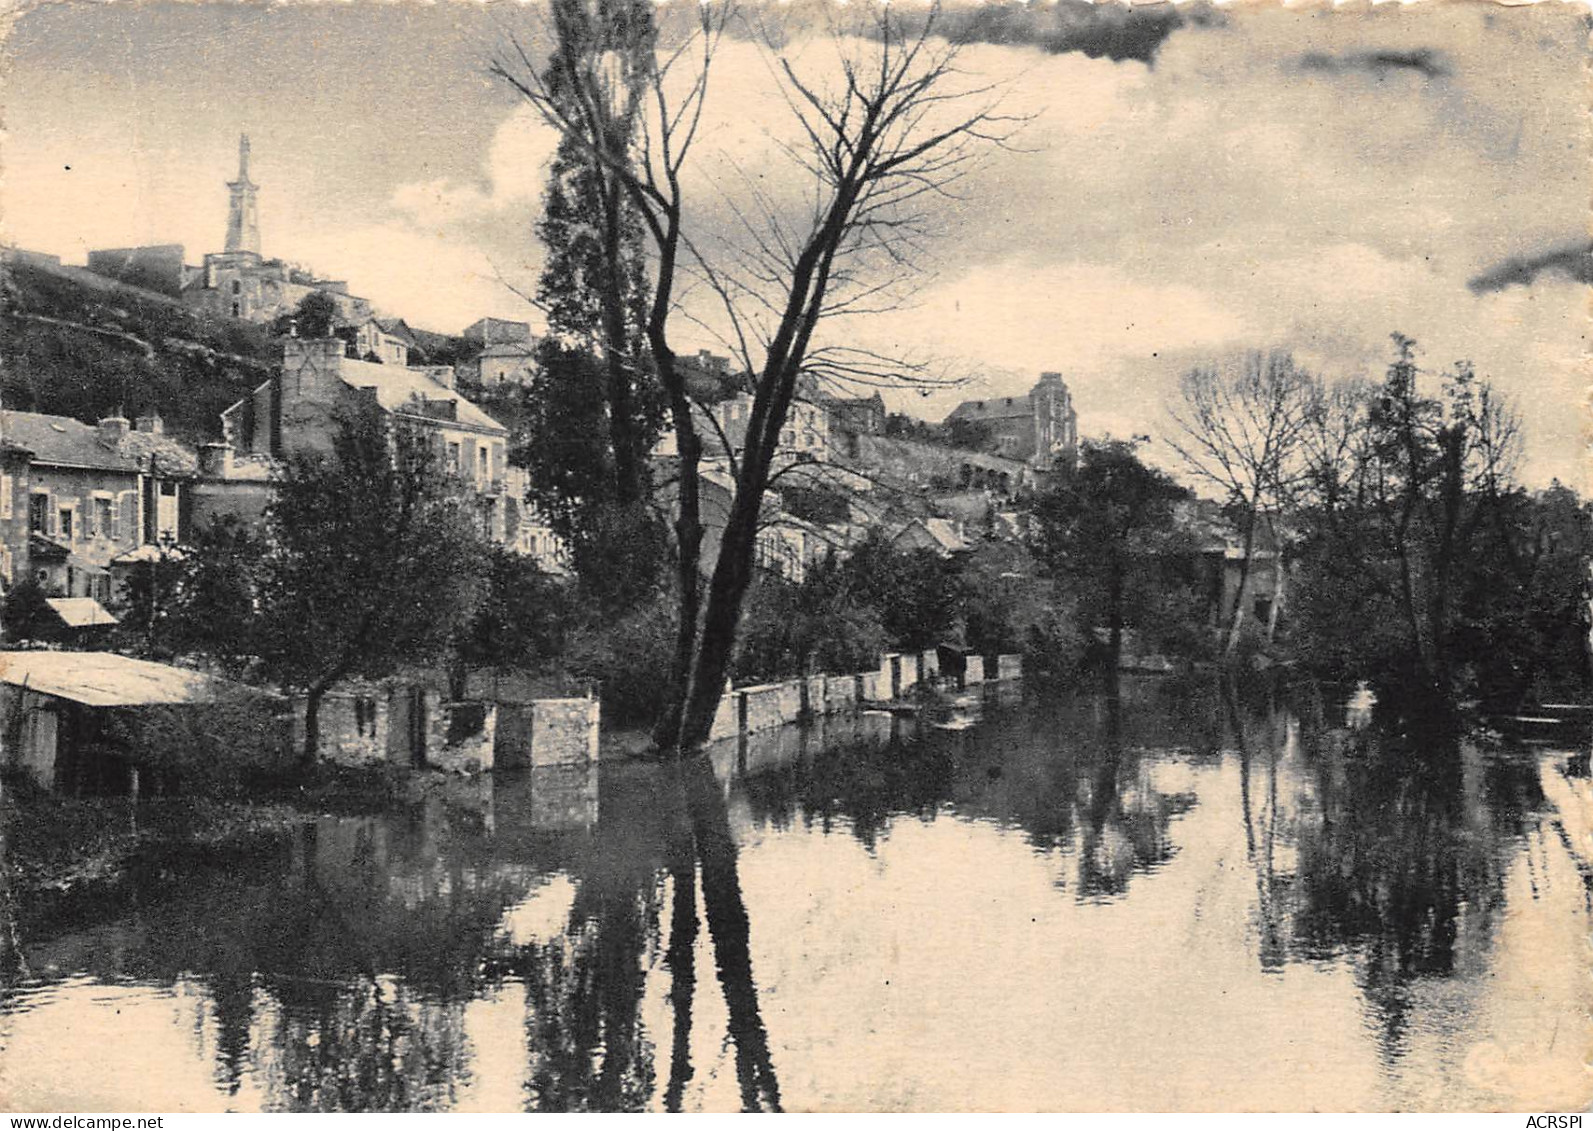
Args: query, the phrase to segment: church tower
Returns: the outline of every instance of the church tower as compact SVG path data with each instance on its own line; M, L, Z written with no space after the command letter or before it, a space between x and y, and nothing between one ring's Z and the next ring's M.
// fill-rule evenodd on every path
M242 252L260 255L261 251L256 195L259 187L249 180L248 166L250 153L250 143L247 135L241 135L239 143L239 170L238 179L228 184L230 192L230 210L224 252Z
M1068 389L1059 372L1043 372L1030 394L1034 423L1035 444L1033 457L1037 466L1049 467L1059 464L1073 464L1077 454L1077 415Z

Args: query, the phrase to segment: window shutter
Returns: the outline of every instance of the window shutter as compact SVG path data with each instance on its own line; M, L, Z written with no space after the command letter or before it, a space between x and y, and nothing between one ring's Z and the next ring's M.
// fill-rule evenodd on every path
M9 519L13 518L13 478L8 475L0 475L0 518Z
M116 495L112 501L111 508L111 528L109 534L112 540L120 541L122 535L123 519L123 509L127 496L127 492L121 492Z

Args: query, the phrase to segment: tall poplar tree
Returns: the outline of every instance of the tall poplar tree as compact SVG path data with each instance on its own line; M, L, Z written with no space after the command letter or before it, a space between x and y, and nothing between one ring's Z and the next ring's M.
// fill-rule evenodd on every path
M615 531L637 526L644 518L649 482L647 458L662 423L663 400L649 355L644 330L649 290L641 222L617 175L574 138L565 136L556 153L537 231L547 255L536 296L547 316L549 334L539 345L525 457L539 502L555 529L575 548L577 565L602 562ZM544 71L545 86L570 114L582 116L616 151L625 152L636 127L635 85L626 78L651 58L655 34L650 4L642 0L555 0L552 9L559 45ZM592 65L599 59L615 71L614 96L601 102L580 98L584 85L575 69Z

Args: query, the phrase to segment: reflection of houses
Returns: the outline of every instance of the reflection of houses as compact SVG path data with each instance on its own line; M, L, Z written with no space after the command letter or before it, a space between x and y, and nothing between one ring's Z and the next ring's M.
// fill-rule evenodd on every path
M1000 454L1043 468L1074 460L1077 449L1077 415L1068 389L1058 372L1045 372L1027 396L993 398L961 402L946 418L948 422L961 421L979 425L988 431Z
M547 552L546 568L560 568L559 553L548 532L529 512L524 501L527 485L524 470L507 464L508 430L458 393L449 367L412 368L347 358L342 340L286 339L281 371L222 413L224 443L207 447L203 481L196 492L203 513L258 513L269 496L270 461L303 452L329 453L345 419L374 410L387 422L414 428L436 446L444 473L457 477L478 509L483 531L491 541L532 552Z
M141 416L133 427L122 417L105 418L95 427L67 417L10 412L0 414L0 436L4 443L4 473L0 477L0 570L9 584L31 576L52 596L111 600L122 577L158 547L175 544L187 533L190 481L196 470L196 459L186 447L164 434L159 416Z

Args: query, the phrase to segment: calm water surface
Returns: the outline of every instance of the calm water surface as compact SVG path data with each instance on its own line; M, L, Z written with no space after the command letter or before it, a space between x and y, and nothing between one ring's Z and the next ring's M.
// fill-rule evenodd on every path
M221 856L170 860L113 889L70 896L20 893L9 910L27 967L0 996L0 1108L48 1110L991 1109L1566 1109L1587 1104L1590 789L1556 751L1399 736L1390 726L1348 727L1343 707L1226 700L1207 685L1151 680L1126 687L1119 705L1092 694L985 708L976 726L951 731L865 716L817 733L786 732L688 770L632 764L467 784L412 811L370 818L328 818Z

